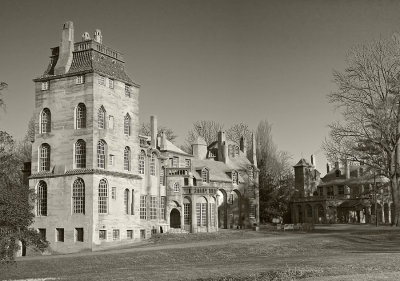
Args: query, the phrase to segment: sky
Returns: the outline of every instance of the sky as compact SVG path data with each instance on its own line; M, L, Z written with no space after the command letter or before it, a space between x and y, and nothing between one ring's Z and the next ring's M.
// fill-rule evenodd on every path
M93 35L95 29L101 29L104 44L124 53L126 71L134 81L140 84L140 121L148 121L151 115L157 115L159 124L172 128L179 137L177 143L183 143L188 131L196 120L213 120L224 124L226 128L241 122L248 124L251 129L255 129L261 120L267 120L272 126L273 139L280 150L288 151L292 156L293 165L302 157L309 160L311 153L316 155L317 167L324 175L326 160L321 144L328 135L328 124L339 119L340 115L328 101L326 95L336 89L331 71L344 69L346 53L356 45L366 43L374 39L387 38L400 30L400 1L341 1L305 0L247 1L201 0L79 1L59 1L55 0L27 1L0 0L0 81L8 82L9 88L2 94L7 106L6 112L0 112L0 130L5 130L17 139L21 139L25 133L34 108L34 85L32 79L41 75L49 64L50 48L59 45L63 23L70 20L74 22L75 41L80 40L82 33L86 31Z

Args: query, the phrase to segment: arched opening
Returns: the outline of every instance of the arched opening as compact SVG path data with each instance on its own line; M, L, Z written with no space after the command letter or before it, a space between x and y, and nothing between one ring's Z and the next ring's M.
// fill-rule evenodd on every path
M302 206L300 205L297 206L298 212L298 223L302 223L304 222L303 219L303 215Z
M239 191L237 190L233 190L230 195L231 199L230 198L231 204L230 208L231 218L231 228L239 228L242 226L244 221L244 216L242 219L241 204L241 195Z
M323 206L319 204L319 205L315 206L317 207L317 219L316 223L325 223L325 211Z
M181 227L181 223L180 214L179 210L175 208L174 207L171 211L170 216L170 227L173 228L179 228Z
M217 196L218 216L218 224L220 228L222 228L227 229L228 223L227 216L228 218L227 199L227 195L225 190L221 189L220 188L217 192Z

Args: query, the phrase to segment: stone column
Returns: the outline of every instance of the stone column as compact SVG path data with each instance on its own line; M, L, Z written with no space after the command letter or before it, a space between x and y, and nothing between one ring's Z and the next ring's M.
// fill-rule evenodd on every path
M192 229L192 233L196 233L197 231L197 225L196 208L196 196L194 196L190 199L192 199L191 206L191 216L192 222L191 220Z

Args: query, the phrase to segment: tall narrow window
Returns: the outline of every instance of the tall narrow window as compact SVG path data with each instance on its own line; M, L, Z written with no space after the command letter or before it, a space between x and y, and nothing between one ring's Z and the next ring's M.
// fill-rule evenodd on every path
M126 84L125 85L125 96L130 97L131 91L130 86Z
M105 129L105 118L106 112L103 106L101 106L98 110L98 128L101 129Z
M164 177L165 173L165 167L161 167L160 172L160 185L165 185L165 175Z
M76 129L79 129L86 128L86 107L83 103L79 103L76 109Z
M41 133L47 133L51 132L51 113L49 109L48 108L44 108L41 113L40 120L40 125Z
M179 157L173 157L172 162L172 167L177 168L179 167Z
M106 149L106 144L103 140L99 140L97 146L97 164L98 168L100 168L104 169L105 167L106 159L105 161Z
M125 189L124 196L124 208L125 214L129 214L129 189Z
M106 180L105 179L101 179L99 184L98 191L98 212L104 214L106 214L108 211L108 185Z
M156 174L156 154L154 153L151 154L150 165L150 175L155 176Z
M135 205L134 204L135 200L134 195L134 189L132 189L131 192L131 215L134 215L135 213L134 209Z
M232 171L232 183L235 185L239 184L238 183L238 173L236 171Z
M179 192L180 191L179 187L179 183L178 182L174 183L174 184L173 188L174 192Z
M40 150L40 158L39 167L40 171L49 171L50 169L50 146L46 143L45 143L41 145Z
M84 75L79 75L77 76L76 77L76 81L75 79L76 84L83 84L85 80L84 77Z
M127 113L124 118L124 134L128 136L130 136L131 132L131 119L129 114Z
M207 183L208 181L209 176L208 175L208 170L204 168L203 170L202 168L202 181L203 183Z
M235 151L234 152L235 157L238 157L239 153L239 146L234 146Z
M79 213L84 214L85 212L85 185L83 179L79 178L74 181L73 186L72 198L73 200L73 213Z
M197 222L197 226L207 226L207 202L205 198L203 197L201 198L199 198L199 200L196 204L196 212Z
M109 83L109 88L112 89L114 88L114 80L112 79L108 79Z
M124 153L124 170L129 171L130 171L130 160L131 156L130 152L130 148L127 146L126 148L125 146Z
M47 185L44 181L40 181L38 185L37 186L37 216L47 216Z
M105 85L105 77L103 76L99 76L98 83L101 85Z
M156 219L157 217L157 197L155 196L151 196L150 199L150 219Z
M75 164L76 168L86 168L86 145L85 141L84 141L80 139L80 140L77 141L75 145Z
M142 150L139 154L139 161L138 166L139 170L139 174L144 174L145 172L145 152Z
M254 179L254 168L253 167L249 167L248 175L249 177L249 181L253 181Z
M41 89L42 91L50 89L49 88L49 81L44 81L46 82L42 82L41 85Z
M191 204L189 200L185 198L184 201L184 224L186 225L190 225L191 223Z
M166 219L165 216L166 201L166 197L165 196L161 196L160 201L160 219L164 220Z
M145 195L141 195L140 198L140 219L147 219L147 205L146 207L147 196Z
M216 217L215 214L216 213L215 210L215 200L212 196L210 199L210 205L209 203L210 211L210 226L215 226L215 220L216 222L215 217Z

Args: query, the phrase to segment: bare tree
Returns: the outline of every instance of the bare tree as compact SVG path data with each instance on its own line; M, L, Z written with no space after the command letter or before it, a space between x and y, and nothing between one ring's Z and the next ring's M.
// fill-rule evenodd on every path
M243 123L238 123L240 124L235 124L230 127L226 132L226 138L234 142L238 145L240 145L240 141L241 137L244 137L248 144L249 143L250 143L252 139L252 133L250 130L248 125Z
M5 106L4 99L2 95L2 91L8 87L8 84L4 82L0 82L0 108L3 108L4 110Z
M191 145L199 136L203 138L204 138L205 142L209 145L214 141L216 141L218 136L218 132L223 130L224 125L214 121L204 120L200 120L202 121L197 121L193 124L193 128L188 131L188 133L185 144L181 146L181 149L189 153L191 153Z
M330 102L336 105L341 111L344 121L331 124L329 138L323 145L329 160L345 159L364 163L377 174L389 178L391 185L391 191L395 212L393 219L394 224L399 226L399 217L398 164L400 133L399 135L400 115L400 85L399 81L400 67L400 43L395 36L392 40L382 40L355 47L349 53L347 57L347 66L343 72L334 71L333 76L338 89L328 96Z
M172 142L174 142L177 137L173 130L165 126L158 126L157 130L157 134L160 135L162 131L163 132L168 140ZM150 123L142 123L139 130L139 134L141 135L150 136L151 132L151 127Z

